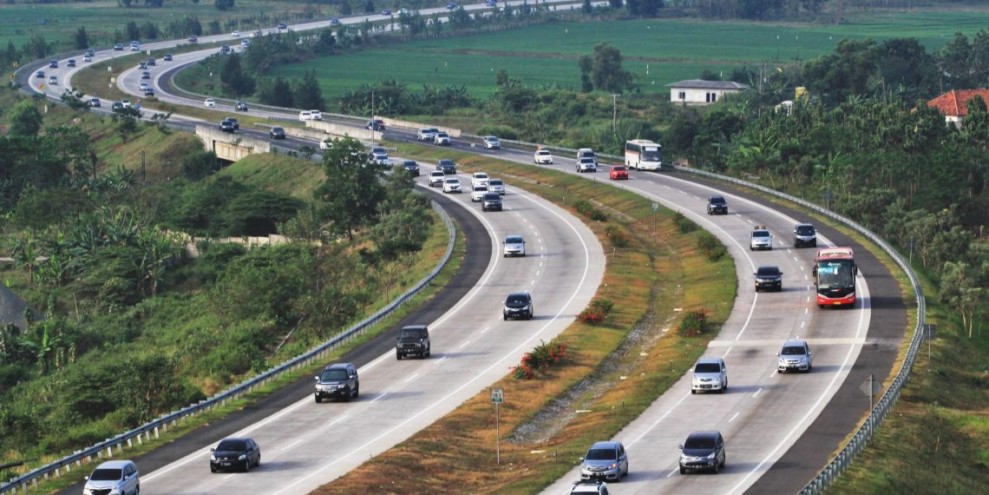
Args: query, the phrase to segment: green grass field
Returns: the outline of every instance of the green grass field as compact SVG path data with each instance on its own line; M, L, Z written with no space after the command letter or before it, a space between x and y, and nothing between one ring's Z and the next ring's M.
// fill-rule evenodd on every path
M316 70L324 96L329 99L364 85L394 78L416 91L424 84L434 86L465 85L472 95L483 98L495 91L495 75L501 69L533 86L556 85L573 88L579 85L578 56L590 54L597 43L609 43L622 51L625 69L635 74L643 92L667 92L666 84L680 80L696 78L705 70L724 73L726 78L737 66L802 62L831 52L841 39L916 37L931 51L937 51L959 31L971 38L978 30L989 26L989 9L969 11L920 11L861 15L842 25L806 24L760 24L744 22L703 22L688 20L645 20L550 23L522 29L457 38L399 43L343 55L319 58L303 64L279 67L271 74L300 79L306 70Z

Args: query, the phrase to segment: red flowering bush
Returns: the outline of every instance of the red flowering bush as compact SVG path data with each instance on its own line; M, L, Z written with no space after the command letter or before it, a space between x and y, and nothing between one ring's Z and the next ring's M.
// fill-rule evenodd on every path
M609 300L605 299L599 299L594 301L578 315L578 319L583 323L588 324L598 324L604 320L613 307L613 303Z
M554 365L563 360L566 356L566 343L556 342L546 343L541 341L532 351L524 354L519 365L512 367L513 375L516 379L531 379L535 377L537 372L541 373L545 373L550 366Z

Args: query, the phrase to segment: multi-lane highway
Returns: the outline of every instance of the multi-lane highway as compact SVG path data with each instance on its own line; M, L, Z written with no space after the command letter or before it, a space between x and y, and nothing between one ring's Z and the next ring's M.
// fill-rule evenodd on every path
M502 376L524 351L562 331L592 297L605 266L599 243L580 222L562 210L509 184L504 212L481 213L466 193L457 198L489 232L490 254L487 267L472 290L447 312L430 321L433 345L433 359L397 362L389 349L361 366L361 399L351 403L315 404L310 396L297 391L300 399L254 423L228 432L253 436L263 447L263 468L248 478L228 475L189 476L190 472L204 472L213 436L199 446L187 445L185 454L142 476L146 493L211 493L233 491L300 494L337 477L421 429ZM629 477L611 487L612 493L696 492L701 493L742 493L759 480L818 418L844 382L869 336L872 302L866 277L859 276L860 304L851 311L820 311L816 306L809 270L813 249L792 249L789 232L798 219L738 195L727 194L732 214L724 218L705 215L706 198L719 188L670 175L632 172L631 180L617 184L685 214L725 242L736 261L740 290L732 315L705 355L722 357L728 362L730 387L726 394L690 395L689 374L614 438L625 443L632 463ZM717 428L727 437L728 464L720 476L683 476L677 471L678 446L690 431ZM776 353L785 338L808 338L814 352L814 371L809 374L781 375L775 372ZM529 289L534 295L537 318L531 321L501 322L500 305L508 291ZM753 293L751 272L760 264L778 264L785 272L783 293ZM163 93L160 79L165 71L215 52L211 49L176 56L171 67L160 64L152 72L159 100L198 106L202 101ZM517 259L501 259L499 241L510 232L526 235L531 256ZM774 251L749 252L748 234L754 224L766 225L776 234ZM124 91L138 95L139 71L127 69L116 83ZM547 489L545 493L564 493L576 476L575 470ZM530 163L530 151L497 151L501 158ZM294 111L251 110L251 114L293 119ZM558 156L554 168L573 171L573 160ZM62 73L61 85L67 86L78 67ZM390 132L395 139L414 139L412 131ZM590 180L608 180L604 171L584 176ZM168 48L170 41L144 46L151 50ZM200 41L230 41L229 35L222 35ZM319 22L301 28L323 27Z

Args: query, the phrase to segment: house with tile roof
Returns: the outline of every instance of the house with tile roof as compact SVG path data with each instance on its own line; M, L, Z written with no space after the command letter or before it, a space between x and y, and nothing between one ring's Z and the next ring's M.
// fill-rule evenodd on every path
M734 94L749 89L749 85L728 81L714 81L695 79L675 82L666 85L670 90L671 102L689 105L709 105L715 103L728 94Z
M970 100L979 95L985 103L989 106L989 89L969 89L967 90L953 90L943 94L927 102L928 107L937 108L945 117L946 124L952 124L961 129L962 121L968 113L968 104Z

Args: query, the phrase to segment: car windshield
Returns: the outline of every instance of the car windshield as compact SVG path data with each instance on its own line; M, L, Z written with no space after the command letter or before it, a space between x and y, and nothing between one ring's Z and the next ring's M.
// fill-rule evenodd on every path
M346 370L342 369L333 369L331 370L325 370L321 375L321 381L328 382L339 381L343 381L348 378L348 374Z
M798 226L796 229L796 233L799 235L811 235L815 234L815 228L812 226Z
M775 276L779 275L779 270L774 267L764 267L758 269L757 276Z
M721 197L713 197L708 201L712 204L722 204L726 203L725 199Z
M229 439L221 441L216 450L223 451L241 451L246 450L246 441L240 440Z
M523 243L523 238L520 236L511 236L506 239L506 243L511 244L519 244Z
M685 449L713 449L715 446L715 441L714 437L702 436L695 437L689 437L686 442L684 446Z
M474 191L481 192L487 191L487 187L482 185L480 186L475 186L473 189Z
M459 184L459 180L454 178L449 178L444 181L448 184Z
M273 131L277 133L280 133L284 132L284 129L280 127L275 127L274 126Z
M781 355L804 355L805 353L803 346L787 346L782 349Z
M400 334L400 338L406 339L407 338L421 338L423 335L423 331L419 329L409 329L405 330L402 330Z
M585 458L588 460L612 460L616 459L616 453L615 449L590 449L587 453Z
M613 170L620 171L625 171L625 167L621 166L617 166L613 168L615 169Z
M439 171L435 171L431 173L431 176L438 177L443 177L446 175L442 173L444 172Z
M122 469L114 469L102 468L94 470L90 477L90 480L97 481L101 481L120 480L122 477Z
M527 298L523 295L510 295L507 300L506 305L525 305L527 302Z
M721 371L719 363L698 363L695 368L695 372L700 373L718 373Z
M499 179L493 179L489 180L489 185L492 186L499 186L503 185L503 182Z
M754 231L752 234L753 237L767 237L769 236L769 232L767 231Z

